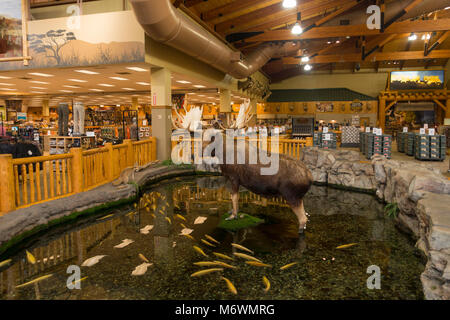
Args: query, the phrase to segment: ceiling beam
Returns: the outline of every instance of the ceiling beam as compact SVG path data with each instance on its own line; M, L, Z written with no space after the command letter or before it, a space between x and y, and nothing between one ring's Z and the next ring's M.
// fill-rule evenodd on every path
M430 59L441 59L450 58L450 50L435 50L429 54L429 56L425 57L423 51L408 51L386 52L380 52L374 53L371 59L365 61L368 62L385 61L396 60L407 60ZM343 54L321 55L316 56L310 59L309 64L324 63L330 63L361 62L361 53L352 53L350 54ZM300 64L300 58L287 57L283 59L283 64Z
M209 22L213 20L221 18L222 19L239 11L241 11L258 5L259 8L265 7L273 4L281 2L283 0L273 0L269 1L261 0L236 0L231 2L204 12L202 12L202 20Z
M184 6L189 7L190 7L194 6L203 2L207 2L207 0L185 0L183 1Z
M305 32L298 36L292 34L290 30L277 30L267 31L262 34L251 37L247 39L247 42L254 41L291 41L307 39L312 39L336 37L372 35L379 35L380 31L375 29L369 30L365 24L361 25L333 26L318 27ZM446 31L450 29L450 20L448 17L447 19L407 21L397 22L391 25L392 26L383 32L386 34L401 33L420 32Z
M425 52L425 56L428 56L432 50L433 51L435 49L447 39L450 35L450 31L446 31L437 41L430 46L428 47L427 45Z

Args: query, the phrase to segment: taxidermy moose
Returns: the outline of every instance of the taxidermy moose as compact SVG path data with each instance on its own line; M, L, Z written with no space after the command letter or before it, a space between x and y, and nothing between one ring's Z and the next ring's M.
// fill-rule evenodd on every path
M301 162L283 154L278 154L275 158L272 153L270 160L278 160L277 170L267 174L269 167L273 168L273 164L268 163L256 146L247 140L238 142L236 139L217 139L217 137L222 136L222 132L216 131L214 142L206 141L206 132L203 141L203 153L208 155L208 149L212 157L218 157L218 150L222 152L218 159L220 168L223 175L231 182L232 190L232 194L231 198L233 207L232 213L228 219L234 219L238 218L239 187L242 186L254 193L266 197L275 197L280 196L284 198L298 218L299 226L299 233L303 232L306 226L307 220L307 214L304 208L303 202L303 198L308 191L312 183L312 175L305 165ZM229 129L245 129L253 115L250 115L250 104L247 100L241 107L236 121L232 122ZM259 153L260 157L256 161L252 161L254 155ZM217 140L225 141L227 143L217 143ZM198 122L202 119L194 119ZM279 147L277 143L274 147ZM183 119L188 121L185 116ZM230 131L231 130L227 130L227 135Z

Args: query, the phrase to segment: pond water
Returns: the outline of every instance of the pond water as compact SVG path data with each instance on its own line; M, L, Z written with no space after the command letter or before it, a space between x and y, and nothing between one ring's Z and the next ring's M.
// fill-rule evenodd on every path
M424 260L409 237L397 230L392 219L383 214L383 205L370 195L314 186L305 198L305 207L310 216L304 236L298 236L296 218L282 199L264 199L243 189L240 195L240 211L265 220L263 224L235 231L219 228L220 217L231 210L229 189L222 177L204 177L200 178L178 178L160 183L145 193L138 204L103 212L51 230L25 244L12 255L0 257L0 262L11 258L10 263L0 268L0 299L419 299L423 298L420 275L424 268ZM219 260L238 267L195 277L190 275L198 271L219 266L203 267L194 265L195 262ZM81 266L80 289L69 290L66 285L69 275L66 271L70 265ZM367 267L377 265L381 273L381 289L367 289ZM241 252L254 257L273 267L252 266L234 254ZM143 264L142 255L152 264L143 275L132 276L136 267ZM86 260L96 256L105 256L90 267L80 265ZM229 279L237 290L237 295L232 294L222 277ZM232 247L232 242L253 250L254 254ZM212 252L223 253L235 261L218 258ZM126 239L135 241L121 248L114 248ZM184 228L192 230L191 237L180 235ZM27 250L37 260L32 265L27 258ZM208 257L204 257L194 249L194 245L200 247ZM264 275L270 282L270 290L265 291ZM198 217L205 217L203 223L193 224ZM281 271L283 266L294 262L298 263ZM336 247L347 244L356 244L342 249ZM200 240L207 240L214 248ZM212 237L218 244L204 235ZM27 284L36 279L40 281Z

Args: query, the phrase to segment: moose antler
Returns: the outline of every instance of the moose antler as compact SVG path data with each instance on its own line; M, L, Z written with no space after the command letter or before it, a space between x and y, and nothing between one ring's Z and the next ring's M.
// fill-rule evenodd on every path
M203 105L200 109L200 107L191 107L188 112L187 107L187 100L185 99L183 106L185 113L184 115L180 114L175 108L175 112L178 118L179 126L172 118L172 123L175 127L179 129L188 130L192 132L196 130L199 123L201 123L202 116L203 112Z

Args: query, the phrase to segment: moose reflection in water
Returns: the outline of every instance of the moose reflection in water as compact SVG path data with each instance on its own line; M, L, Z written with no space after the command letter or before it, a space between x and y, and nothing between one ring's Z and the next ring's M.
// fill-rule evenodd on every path
M231 189L221 177L205 178L178 178L155 185L134 205L123 207L80 219L71 224L54 228L34 239L30 239L0 258L0 299L7 299L419 299L423 298L420 277L425 265L410 239L395 228L393 221L384 216L382 205L369 195L313 186L304 199L306 208L311 214L308 229L299 238L296 219L286 202L279 198L266 199L242 189L239 198L241 211L264 220L261 224L235 231L219 228L220 223L232 207L230 196ZM381 290L371 290L366 287L367 267L374 264L380 267L382 275ZM221 267L222 271L214 272L197 277L190 276L206 269L193 263L220 261L238 269ZM80 266L80 290L67 288L67 281L71 274L66 271L70 265ZM264 265L247 263L235 253L246 254L260 260ZM90 267L80 265L92 257L102 257ZM235 295L222 277L230 281L236 290ZM33 265L27 257L27 251L36 259ZM336 247L353 243L357 244L344 249ZM252 253L242 251L239 246L250 249ZM192 247L202 249L206 257ZM220 255L229 257L234 260L222 259ZM286 264L291 267L280 270Z

